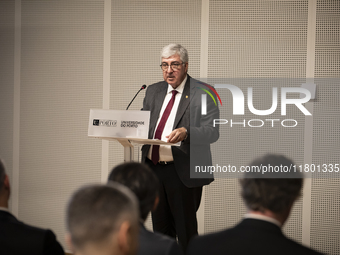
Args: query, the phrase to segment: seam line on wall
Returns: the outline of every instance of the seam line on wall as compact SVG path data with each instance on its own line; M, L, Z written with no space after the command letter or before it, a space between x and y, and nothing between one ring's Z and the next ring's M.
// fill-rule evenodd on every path
M208 48L209 26L209 0L202 0L201 11L201 37L200 60L200 77L203 78L207 78L208 74ZM206 196L205 188L203 187L200 206L198 212L197 210L198 232L200 234L204 234L205 232L205 219L204 221L205 215L205 194Z
M316 7L317 3L316 0L308 0L308 15L307 38L307 45L306 68L306 83L314 83L315 55L316 22ZM312 182L312 178L305 178L304 182L303 191L302 219L302 243L307 246L310 246L311 213L312 204L311 200ZM305 116L304 144L304 160L303 164L312 164L313 146L313 114L314 102L309 102L305 104L307 110L311 112L312 116Z
M13 164L11 186L11 207L12 213L16 216L18 216L19 210L19 179L20 143L20 104L21 70L21 0L15 0L15 9L14 48L14 87L13 110Z
M110 65L111 43L111 0L104 0L104 32L103 67L103 109L109 109L110 105ZM102 148L101 171L101 182L106 183L108 175L109 168L108 164L109 160L109 140L102 140Z

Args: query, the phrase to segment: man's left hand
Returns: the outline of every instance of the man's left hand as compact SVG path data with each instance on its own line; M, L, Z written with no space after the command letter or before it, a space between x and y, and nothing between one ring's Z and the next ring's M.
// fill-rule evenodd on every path
M176 129L171 132L166 138L168 138L167 142L171 143L175 143L183 141L186 137L187 136L187 132L186 128L182 127L177 129Z

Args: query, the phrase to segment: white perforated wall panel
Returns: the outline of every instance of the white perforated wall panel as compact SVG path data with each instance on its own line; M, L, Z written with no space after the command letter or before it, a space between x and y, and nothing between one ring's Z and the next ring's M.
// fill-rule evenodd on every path
M316 31L315 54L315 77L340 77L340 53L339 55L340 47L340 2L336 0L329 0L325 1L319 0L317 1L316 20Z
M64 232L65 206L70 194L82 184L100 181L101 157L101 141L87 137L89 108L102 108L103 46L103 1L68 1L22 1L22 49L21 98L20 163L20 175L19 218L28 223L46 228L52 228L56 233L60 242L64 243Z
M216 77L216 83L222 83L233 84L241 88L246 96L248 87L253 87L253 96L255 109L269 109L271 105L271 95L272 87L299 87L305 79L287 79L305 77L306 61L308 13L308 1L217 1L211 0L209 11L209 37L208 76L212 82ZM229 124L220 128L220 139L224 140L228 143L217 143L213 145L214 156L215 160L227 164L248 165L255 157L270 153L281 153L291 158L298 164L303 163L304 143L303 139L304 125L304 115L296 109L290 108L287 117L297 120L298 126L293 129L287 129L280 127L273 128L269 126L257 129L247 127L231 128ZM246 210L240 195L240 188L237 179L219 179L207 187L205 209L205 232L211 232L233 226L242 218ZM292 213L284 228L284 232L290 237L297 241L301 242L302 236L302 199L295 203ZM225 105L220 107L222 119L240 121L252 119L266 119L261 116L255 116L246 111L244 116L232 116L232 100L231 93L227 90L219 89L218 91ZM270 119L284 119L279 110L270 115ZM229 79L234 77L239 79Z
M1 58L0 65L0 122L0 158L4 160L6 167L6 171L11 181L12 177L13 145L13 105L14 91L13 87L14 79L14 1L8 1L0 1L0 54Z
M308 1L262 1L230 1L210 0L209 15L209 36L208 77L289 77L293 78L300 77L305 77L306 48L307 30Z
M339 87L340 75L340 1L333 0L333 1L317 1L316 18L315 69L316 84L320 84L318 87L318 99L314 106L313 141L313 162L315 165L330 164L340 164L340 105L339 101L340 95L340 87ZM312 182L312 189L311 228L310 238L311 246L327 254L340 254L340 176L337 172L338 179L334 174L331 179L329 174L324 173L320 175L326 179L314 179Z
M339 212L340 196L339 179L313 179L312 184L312 195L311 228L311 245L313 248L328 254L339 254L340 252L339 242L340 236L340 219Z

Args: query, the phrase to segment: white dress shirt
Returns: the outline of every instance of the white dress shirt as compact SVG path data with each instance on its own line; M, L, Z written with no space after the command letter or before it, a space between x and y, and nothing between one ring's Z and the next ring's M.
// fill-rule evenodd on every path
M175 101L169 116L164 127L163 132L161 138L161 140L166 142L169 139L165 137L167 136L173 131L173 127L178 108L182 94L183 94L184 87L187 80L187 75L182 82L175 90L179 91L178 92L175 97ZM172 156L171 146L167 145L160 145L159 152L159 161L173 161L173 154ZM168 84L168 90L161 109L153 136L154 137L156 131L159 123L168 104L172 96L172 90L174 90L171 85ZM151 146L148 155L148 157L151 161L152 157L152 150L153 146Z

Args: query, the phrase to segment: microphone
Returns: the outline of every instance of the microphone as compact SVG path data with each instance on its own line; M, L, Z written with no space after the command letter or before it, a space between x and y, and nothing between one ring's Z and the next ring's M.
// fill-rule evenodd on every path
M141 90L143 90L148 86L144 85L138 90L138 91L129 104L126 109L127 111L128 109L134 100Z

